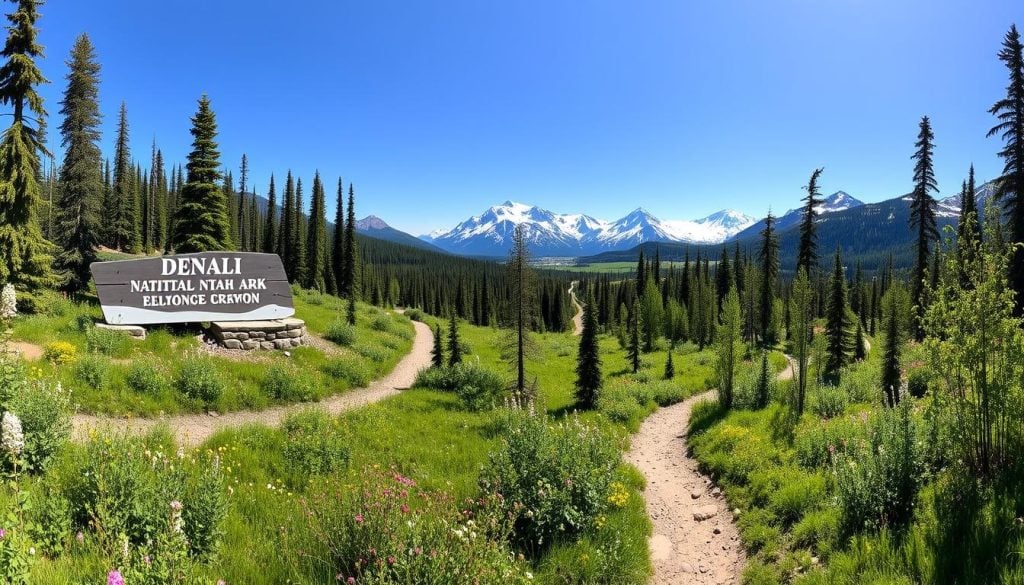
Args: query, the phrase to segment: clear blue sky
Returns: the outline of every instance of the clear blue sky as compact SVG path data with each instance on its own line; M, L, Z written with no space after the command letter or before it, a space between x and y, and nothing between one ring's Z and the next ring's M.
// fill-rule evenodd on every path
M258 191L264 193L271 170L282 176L289 167L309 183L316 168L332 186L340 175L356 184L359 216L373 212L398 228L417 234L452 224L506 198L613 220L639 205L666 219L696 218L728 206L756 215L793 208L813 167L825 165L824 191L843 189L866 201L878 201L909 190L913 144L921 114L933 117L937 172L943 196L955 193L973 160L982 179L1001 170L997 140L984 138L994 119L985 110L1004 93L1007 73L995 56L1011 22L1024 28L1024 1L980 0L572 1L361 1L177 0L170 2L52 0L42 7L41 38L48 54L42 68L53 83L44 89L54 129L70 45L81 31L91 35L103 67L101 92L105 152L110 153L119 102L127 101L134 155L147 165L153 137L172 161L183 161L190 142L189 121L200 93L209 93L218 116L222 161L236 170L242 153L248 154Z

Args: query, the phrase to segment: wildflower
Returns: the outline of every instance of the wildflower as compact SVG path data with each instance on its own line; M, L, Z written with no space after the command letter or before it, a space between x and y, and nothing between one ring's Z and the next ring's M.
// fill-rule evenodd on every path
M216 583L216 585L226 585L226 581L222 580L224 579L219 579Z
M6 530L2 528L0 528L0 539L3 539L6 535Z
M404 514L405 514L409 513L410 509L408 505L406 504L402 504L401 508L401 512Z
M170 506L172 511L171 518L171 523L172 531L176 533L183 533L182 505L180 501L175 500L170 503Z
M349 577L347 580L347 584L349 585L353 585L357 582L356 581L354 577Z
M20 419L13 412L5 412L0 417L0 444L7 453L14 457L20 456L24 447L24 436Z
M394 565L397 561L396 557L392 556L394 555L389 555L387 559L388 564L390 565Z
M107 585L125 585L124 580L121 574L118 570L113 570L108 573L107 581Z
M364 520L364 515L360 513L355 516L355 520L357 524L363 524Z
M0 293L0 319L7 320L13 319L17 315L16 298L16 293L13 285L9 283L5 285Z

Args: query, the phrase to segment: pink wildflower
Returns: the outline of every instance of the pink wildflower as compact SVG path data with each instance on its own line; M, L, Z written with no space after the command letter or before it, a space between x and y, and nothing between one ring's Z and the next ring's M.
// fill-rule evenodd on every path
M355 516L355 521L359 524L363 524L364 520L365 520L363 514L360 513Z
M124 579L118 570L113 570L108 573L107 585L125 585Z

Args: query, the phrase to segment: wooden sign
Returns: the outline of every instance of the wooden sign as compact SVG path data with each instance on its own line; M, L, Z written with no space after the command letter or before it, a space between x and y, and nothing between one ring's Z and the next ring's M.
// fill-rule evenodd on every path
M91 269L104 316L108 324L149 324L217 321L240 321L278 319L292 316L295 312L289 283L280 258L275 254L235 252L204 252L129 260L92 263Z

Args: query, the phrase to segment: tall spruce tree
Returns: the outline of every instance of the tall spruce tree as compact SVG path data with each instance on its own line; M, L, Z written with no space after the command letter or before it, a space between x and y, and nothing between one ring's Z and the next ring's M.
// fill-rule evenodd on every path
M433 345L431 353L431 359L432 367L437 368L443 367L445 364L444 348L442 334L439 322L437 325L435 323Z
M356 228L354 192L354 187L350 182L344 236L344 272L340 290L343 297L354 299L359 293L357 267L358 244L356 238Z
M761 276L760 297L758 305L759 324L762 346L767 347L775 344L778 340L778 334L774 322L773 313L776 294L776 283L779 271L779 245L774 226L775 220L770 211L764 221L764 227L761 233L761 245L757 255L761 265Z
M627 345L627 355L633 374L638 373L641 363L641 354L642 350L641 339L642 318L639 301L638 299L634 299L632 308L629 314L629 335Z
M935 210L936 203L931 193L938 192L933 166L934 136L928 116L923 116L920 122L915 154L911 158L915 160L914 173L914 186L910 208L910 225L918 231L915 246L915 262L911 278L912 301L915 307L915 336L919 341L924 339L923 319L926 301L925 294L926 286L925 279L928 272L932 242L938 240L939 236L937 228Z
M462 348L459 334L458 323L459 318L453 311L449 320L448 345L449 352L448 363L450 367L456 366L462 362Z
M970 255L974 248L966 242L975 242L981 239L981 231L975 196L976 185L974 167L972 163L969 170L968 179L963 183L961 195L961 209L957 226L957 264L960 276L961 285L965 287L970 285L971 279L965 272L967 266L971 265L973 259Z
M339 294L343 292L345 276L345 257L344 202L344 188L342 179L339 177L337 185L336 202L335 224L332 241L331 266L337 286Z
M575 395L577 404L586 410L596 408L602 386L601 363L597 334L597 306L591 291L584 306L583 320L577 357Z
M791 297L791 313L792 329L791 336L794 356L796 361L796 383L794 387L793 405L798 417L803 413L805 407L807 383L807 370L810 356L811 330L814 314L814 291L806 269L802 267L799 271L794 281Z
M281 220L278 246L280 255L284 262L287 274L292 282L296 282L296 274L295 269L298 261L296 256L297 252L294 248L295 233L297 226L294 215L295 211L295 188L294 181L290 169L287 174L281 214Z
M1004 161L1003 173L996 181L995 197L1002 202L1007 216L1011 242L1024 244L1024 48L1015 23L1005 35L998 57L1008 70L1008 83L1005 97L996 102L988 111L997 118L998 123L988 131L987 137L998 135L1005 144L998 154ZM1016 293L1015 302L1015 316L1024 315L1024 248L1018 247L1014 252L1010 265L1010 285Z
M293 238L292 243L293 256L295 261L295 280L300 283L306 283L308 271L307 226L303 194L303 182L300 176L296 181L294 204L295 208L292 215L295 224L292 234Z
M42 55L42 48L37 42L38 0L19 0L15 12L6 15L10 23L8 36L1 55L6 59L0 70L0 102L13 108L10 125L0 139L0 282L10 283L20 288L32 290L57 284L57 279L51 269L54 246L45 239L37 217L40 198L40 186L38 180L40 165L39 152L44 149L38 129L38 120L46 116L41 96L36 91L36 86L47 82L34 60ZM31 125L32 115L26 115L25 106L36 119L36 128Z
M249 169L247 154L243 153L240 164L240 169L238 195L238 203L235 211L237 215L234 224L237 231L234 236L234 241L239 250L248 250L249 248L247 223L248 219L248 210L246 198Z
M276 189L274 175L272 173L268 189L268 203L264 227L262 236L261 251L264 253L277 253L277 216Z
M136 191L134 185L134 171L131 159L126 103L122 102L119 113L113 172L113 206L110 210L111 218L109 245L115 249L133 253L141 250L141 226L138 211Z
M886 306L885 327L885 334L883 350L883 360L881 378L881 384L883 389L885 406L894 407L899 403L901 382L900 366L902 342L900 332L901 328L898 313L898 303L892 300Z
M851 323L848 314L847 287L844 267L842 262L841 251L837 246L834 258L833 270L828 280L826 319L825 333L826 337L826 359L824 367L824 377L828 380L834 382L838 381L841 370L848 362L851 349L849 331Z
M516 331L516 391L521 400L526 399L526 377L525 366L527 335L535 293L534 275L530 266L530 254L526 240L525 227L520 223L514 230L512 247L506 264L509 278L511 298L511 321Z
M226 250L231 248L230 222L228 216L228 203L221 189L217 184L220 179L220 156L216 140L217 130L215 116L210 106L210 99L205 94L199 99L197 113L192 119L191 133L193 137L192 151L188 155L186 182L182 185L175 215L173 238L173 249L178 253L187 253Z
M331 269L328 263L325 192L318 170L314 175L309 227L306 246L307 252L306 287L326 293L327 285L327 271Z
M151 175L150 179L152 199L151 205L153 217L152 234L152 247L159 251L164 249L167 237L167 225L168 217L167 213L168 199L167 181L162 152L157 147L154 139Z
M806 196L801 200L805 202L803 209L800 226L800 236L797 255L796 271L806 270L809 275L816 270L819 259L817 248L817 228L815 222L818 207L822 202L818 181L824 168L818 168L813 171L807 184L804 188L807 192Z
M60 204L58 210L58 221L61 249L54 264L65 274L65 288L68 292L77 293L87 288L90 277L90 264L97 259L97 248L101 241L100 209L103 197L103 184L101 172L99 89L100 68L92 43L85 33L76 39L68 62L67 85L63 95L61 114L65 117L60 127L62 145L65 150L60 173Z

